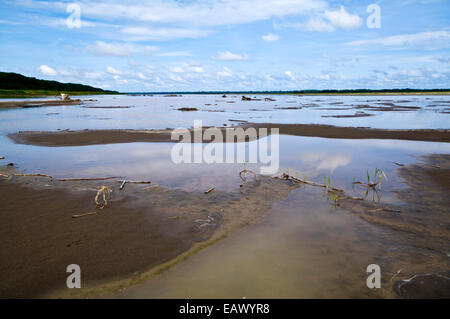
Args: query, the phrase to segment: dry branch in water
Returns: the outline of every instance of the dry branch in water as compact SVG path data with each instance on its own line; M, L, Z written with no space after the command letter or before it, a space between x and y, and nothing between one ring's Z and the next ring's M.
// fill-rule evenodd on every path
M253 174L256 181L257 179L257 174L251 170L245 169L243 170L239 173L240 178L244 181L242 182L246 183L247 181L247 179L246 174L249 173Z
M207 194L213 191L214 190L216 189L213 187L210 188L203 193Z
M5 174L1 174L0 172L0 176L5 178L9 178L9 176Z
M337 201L345 199L360 200L364 200L364 198L360 197L348 196L345 196L341 197L337 197L336 200Z
M74 215L71 217L73 218L84 217L82 216L92 215L98 213L100 209L101 210L107 206L109 196L113 189L107 186L102 186L98 191L95 197L94 202L96 206L97 211L82 214ZM99 199L100 195L102 195L103 203L99 204Z
M282 177L274 177L276 178L286 180L290 180L297 183L302 183L307 184L312 186L321 187L325 188L329 190L341 193L344 193L344 190L340 189L327 185L314 182L300 179L289 175L285 173L284 173L280 176Z

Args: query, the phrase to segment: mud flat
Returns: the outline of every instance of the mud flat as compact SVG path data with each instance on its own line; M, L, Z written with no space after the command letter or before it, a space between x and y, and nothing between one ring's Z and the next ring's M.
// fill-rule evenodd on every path
M126 143L137 142L178 142L171 139L172 130L118 130L89 130L73 131L69 130L63 131L23 131L16 133L9 134L8 137L16 143L40 146L77 146L101 144ZM442 142L450 142L450 130L444 129L420 129L412 130L376 129L360 127L341 127L328 125L308 124L268 124L246 123L239 126L245 129L253 126L259 134L259 128L267 128L269 135L272 128L278 128L280 134L300 136L331 138L358 139L389 139ZM221 127L222 133L225 133L226 128ZM204 140L205 143L210 140Z
M1 283L0 296L4 298L57 296L68 291L65 287L67 264L78 264L83 270L83 288L77 292L77 296L94 294L90 287L103 285L101 289L95 289L95 294L120 288L124 284L116 280L132 277L132 282L142 280L186 258L194 252L215 242L233 230L254 221L264 212L268 211L273 203L288 196L294 186L289 184L279 185L278 181L268 179L244 185L233 192L224 192L217 189L207 194L168 189L155 185L141 185L129 183L121 190L115 179L95 180L58 180L43 176L14 176L22 174L12 167L4 166L0 168L0 192L2 200L0 219L0 237L4 246L0 253L0 277ZM72 216L95 211L94 198L101 185L111 187L113 191L106 207L95 214L74 218Z
M72 100L65 101L59 100L48 100L26 101L5 101L0 102L0 109L21 108L37 107L46 106L55 106L70 105L74 105L81 104L82 100L78 99L74 99Z

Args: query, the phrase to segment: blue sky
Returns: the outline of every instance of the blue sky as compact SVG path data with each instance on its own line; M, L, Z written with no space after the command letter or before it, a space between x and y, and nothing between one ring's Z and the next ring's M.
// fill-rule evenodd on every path
M395 1L307 0L187 0L181 1L103 0L59 1L7 0L0 2L0 70L46 79L80 83L126 92L139 91L276 90L309 89L384 88L450 88L450 0L399 0ZM79 9L80 15L79 25L76 14Z

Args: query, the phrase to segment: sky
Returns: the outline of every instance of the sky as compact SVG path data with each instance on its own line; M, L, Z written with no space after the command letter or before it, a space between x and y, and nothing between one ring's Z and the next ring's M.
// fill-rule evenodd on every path
M267 90L425 88L450 88L450 0L390 0L386 1L344 0L139 0L90 0L70 1L0 0L0 72L14 72L43 79L86 84L106 89L124 92Z

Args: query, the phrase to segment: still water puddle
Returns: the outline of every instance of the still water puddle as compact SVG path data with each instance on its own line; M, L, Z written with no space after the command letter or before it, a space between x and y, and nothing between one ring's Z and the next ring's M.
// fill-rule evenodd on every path
M296 189L287 199L274 205L271 212L265 216L257 223L238 230L220 242L203 250L181 263L147 281L116 292L105 297L126 298L381 298L391 298L395 296L392 290L393 277L400 266L411 262L427 264L427 261L417 261L417 252L409 252L401 258L393 256L391 249L398 246L408 247L408 241L403 239L394 231L372 225L340 209L333 209L322 199L322 191L310 188ZM369 289L366 284L367 274L366 269L369 264L379 264L382 270L382 289Z
M7 156L7 161L15 163L19 169L27 173L38 173L51 175L58 178L69 177L100 177L113 176L122 177L132 180L150 180L155 184L170 188L177 188L189 191L203 191L211 187L227 191L233 190L242 182L239 177L239 173L245 167L259 173L261 165L241 162L232 164L181 163L176 165L170 157L174 143L133 143L71 147L44 147L14 144L5 137L1 137L2 143L2 155ZM383 183L381 191L377 194L369 193L367 198L393 203L399 203L391 191L403 187L402 180L397 177L396 170L399 166L395 163L407 165L417 161L420 155L435 153L450 153L450 144L408 141L374 140L346 140L289 136L281 135L279 141L279 173L287 171L293 176L322 183L329 178L332 185L356 196L365 196L365 189L358 185L352 186L353 181L367 182L367 170L372 177L376 168L383 170L388 178ZM244 144L247 150L258 140Z

